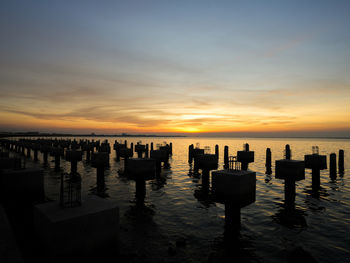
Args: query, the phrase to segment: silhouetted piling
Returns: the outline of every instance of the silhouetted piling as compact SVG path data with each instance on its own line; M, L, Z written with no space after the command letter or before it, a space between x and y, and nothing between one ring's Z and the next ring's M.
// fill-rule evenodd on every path
M266 170L266 174L271 175L272 173L271 155L271 151L270 148L267 148L266 151L266 160L265 164Z
M241 169L247 171L249 163L254 162L254 151L250 151L249 149L249 145L247 142L243 147L243 151L237 151L237 159L240 163L241 161Z
M338 166L339 174L343 174L344 172L344 150L340 149L342 150L339 150L339 157Z
M194 145L192 144L190 145L189 146L188 155L189 153L188 157L189 155L188 159L188 163L191 164L192 164L193 158L193 153Z
M218 159L219 157L219 146L217 145L215 145L215 154Z
M312 170L312 188L314 192L318 191L320 187L320 170L328 169L327 168L327 156L323 155L319 155L319 150L318 146L314 146L312 147L313 153L304 156L305 168L313 169Z
M228 169L229 167L229 150L228 146L225 146L224 149L224 169Z
M143 205L144 203L145 198L146 194L146 181L142 179L136 179L136 204L139 205Z
M151 149L149 150L153 151L154 150L153 143L152 141L151 144L151 148L150 146Z
M146 144L145 157L146 158L150 157L149 156L149 144Z
M231 239L238 236L240 232L241 224L241 214L240 207L236 205L231 204L230 202L226 202L225 205L225 239Z
M287 177L285 180L284 186L285 192L285 204L287 208L294 208L295 202L296 188L295 181L293 178Z
M37 162L38 160L38 149L34 149L34 162Z
M291 160L291 151L290 146L288 143L285 147L285 159L287 160Z
M301 180L305 179L305 161L293 160L284 159L282 160L276 160L275 168L276 166L275 175L276 179L284 179L285 197L285 208L293 210L295 205L295 182Z
M336 155L335 153L331 153L330 156L330 177L331 179L335 179L337 176L337 170L336 159Z
M169 147L169 154L172 155L173 151L173 147L172 142L170 142Z
M31 156L31 150L29 146L27 148L27 158L30 158Z
M46 150L43 154L43 160L44 164L48 164L48 153Z

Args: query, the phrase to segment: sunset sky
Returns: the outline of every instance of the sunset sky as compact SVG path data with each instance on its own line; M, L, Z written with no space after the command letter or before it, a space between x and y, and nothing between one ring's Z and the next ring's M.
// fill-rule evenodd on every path
M229 134L281 134L350 136L350 1L184 1L63 1L31 1L3 0L0 9L0 131L32 131L67 132L183 134L192 133Z

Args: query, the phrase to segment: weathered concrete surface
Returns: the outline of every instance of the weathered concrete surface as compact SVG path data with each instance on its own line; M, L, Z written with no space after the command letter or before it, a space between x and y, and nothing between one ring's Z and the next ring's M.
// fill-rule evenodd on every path
M242 207L255 202L256 192L256 173L251 171L237 170L222 170L218 171L212 171L212 189L215 199L220 202L228 202L235 205Z
M26 168L22 169L5 169L0 172L0 195L3 200L7 201L11 201L16 199L26 201L42 201L44 197L44 178L42 169L34 168Z
M47 251L48 255L52 262L63 262L67 259L86 257L90 256L95 257L97 252L106 248L117 250L119 241L119 209L115 204L108 200L95 196L90 196L82 202L82 206L62 209L57 201L38 205L35 208L34 216L35 226L38 232L40 238Z
M21 263L23 262L21 254L17 246L16 242L14 238L13 232L8 220L7 216L2 206L0 204L0 262L3 263Z
M284 179L284 180L288 179L292 179L296 181L303 180L305 179L305 166L304 161L283 159L284 160L276 160L275 164L275 177L278 179Z

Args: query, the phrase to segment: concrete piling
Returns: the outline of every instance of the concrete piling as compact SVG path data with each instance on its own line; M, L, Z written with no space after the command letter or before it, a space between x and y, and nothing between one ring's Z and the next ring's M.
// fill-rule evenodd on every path
M73 149L71 149L66 151L66 160L70 162L71 164L71 174L77 174L77 163L82 160L82 151Z
M224 169L228 169L229 167L229 150L228 146L225 146L224 149Z
M149 144L146 144L145 158L148 158L149 156Z
M287 160L291 160L291 151L290 146L288 143L285 147L285 159Z
M344 150L340 149L339 152L338 168L339 174L344 174Z
M188 163L191 164L192 164L193 158L193 151L194 147L192 143L191 145L189 145L188 155L189 153L188 158Z
M312 170L312 187L313 191L317 191L320 187L320 170L328 169L327 168L327 160L325 155L319 155L318 147L317 146L313 146L313 153L308 155L304 155L305 168L313 169Z
M330 178L332 179L336 179L337 175L337 168L336 159L336 155L335 153L331 153L330 156Z
M244 143L244 147L243 151L237 151L237 158L238 162L241 162L242 168L242 170L248 170L248 167L249 163L254 162L254 151L250 151L249 149L249 145L247 142L245 145Z
M224 235L226 240L230 240L238 238L240 230L240 209L254 202L256 197L256 172L239 170L239 164L236 157L230 157L228 164L228 168L224 170L214 171L212 173L212 192L213 200L216 202L225 204L225 233Z
M271 155L271 150L272 149L268 148L266 150L266 160L265 164L266 170L266 174L271 175L272 173Z
M277 160L275 165L276 169L275 174L276 179L281 179L285 181L285 186L284 184L285 192L285 207L290 210L290 209L294 209L295 205L295 182L301 180L305 180L305 166L304 161L294 160L282 159L284 160Z

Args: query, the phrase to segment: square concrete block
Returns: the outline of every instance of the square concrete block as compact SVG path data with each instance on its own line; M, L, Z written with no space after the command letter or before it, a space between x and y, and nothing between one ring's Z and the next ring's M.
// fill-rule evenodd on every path
M256 190L256 173L251 171L235 170L222 170L218 171L212 171L212 191L215 198L218 202L229 202L235 205L242 207L255 202Z
M136 144L135 147L135 152L141 151L143 151L141 152L146 151L146 145L138 144Z
M72 257L76 258L93 256L99 251L107 248L117 250L118 246L119 230L119 208L111 201L95 196L91 196L83 201L82 206L69 208L61 208L58 202L53 202L42 204L35 206L34 219L35 225L43 245L47 248L47 253L52 262L65 262L64 260Z
M247 162L249 163L254 162L254 151L237 151L237 158L238 162Z
M326 155L310 154L304 156L305 168L313 169L314 168L321 170L327 169L327 157Z
M76 161L81 161L82 159L82 151L78 150L67 150L66 153L66 160L69 161L75 160Z
M204 169L213 170L218 168L218 157L214 154L200 154L202 155L198 155L195 157L195 161L198 166L200 169Z
M0 193L3 199L9 201L15 200L32 201L42 201L44 197L44 178L42 169L32 168L27 168L23 169L15 169L17 170L10 169L2 170L0 173Z
M154 179L156 170L156 161L155 159L137 158L132 158L128 160L127 173L131 177L135 179L142 179L147 180Z
M20 169L21 167L21 162L22 164L21 158L13 157L1 157L0 160L0 169Z
M162 161L166 161L168 159L168 155L167 151L163 150L154 150L152 151L151 149L150 153L150 157L153 159L155 159L159 161L159 160Z
M119 155L124 158L128 157L132 157L133 155L133 150L130 148L120 148L119 151Z
M282 160L276 160L275 164L275 177L278 179L292 179L296 181L303 180L305 179L305 166L304 161L296 160L290 160L284 159Z
M91 164L93 167L97 167L101 166L105 167L109 166L109 153L107 152L94 152L96 153L92 153L91 160Z

